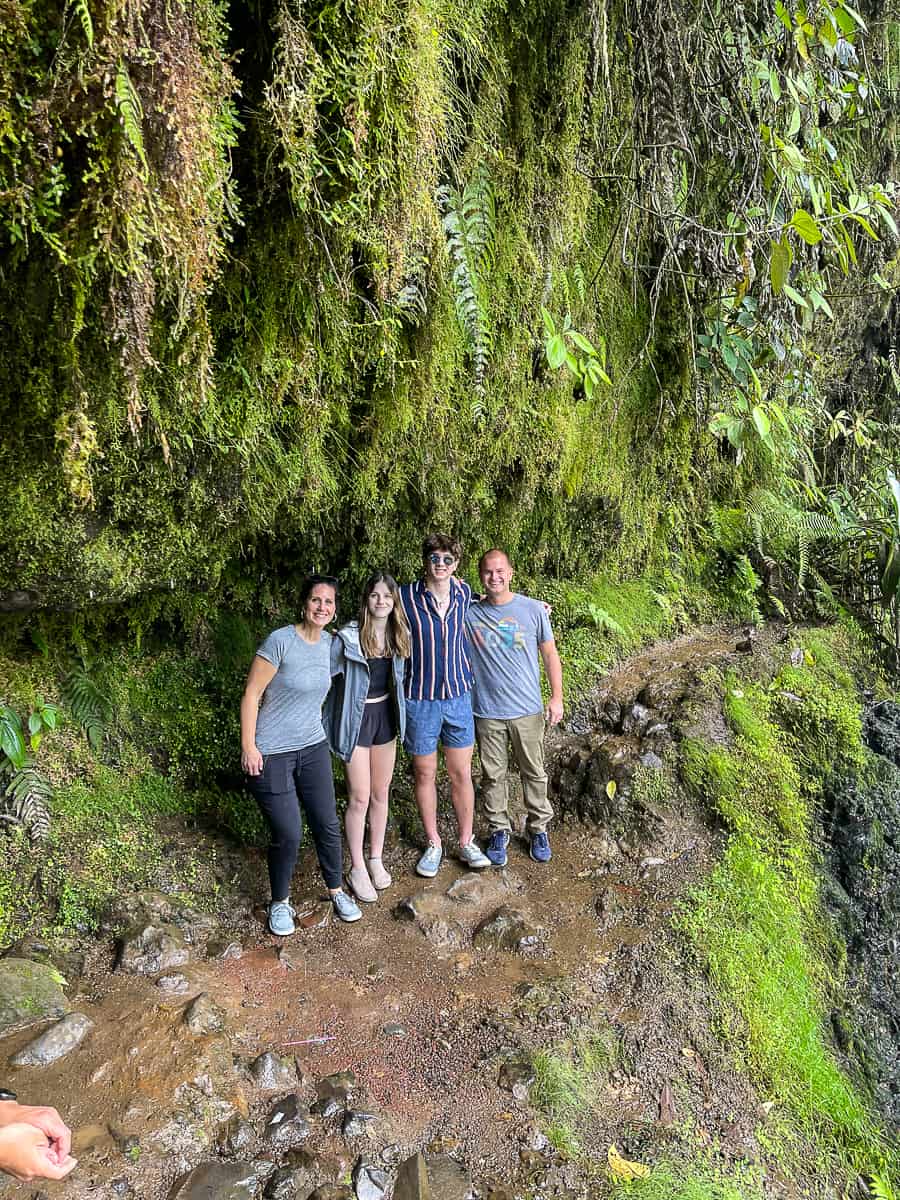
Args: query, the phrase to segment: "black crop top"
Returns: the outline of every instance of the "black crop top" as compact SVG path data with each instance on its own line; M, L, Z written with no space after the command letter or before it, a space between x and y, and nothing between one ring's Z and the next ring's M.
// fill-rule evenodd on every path
M387 695L389 691L389 684L392 662L390 657L367 658L369 668L370 680L367 699L377 699Z

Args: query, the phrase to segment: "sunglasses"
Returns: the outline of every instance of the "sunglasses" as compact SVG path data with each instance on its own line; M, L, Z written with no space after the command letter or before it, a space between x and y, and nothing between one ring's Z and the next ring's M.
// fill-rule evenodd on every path
M449 554L444 554L432 553L429 557L429 562L433 565L437 565L450 566L455 562L455 558Z

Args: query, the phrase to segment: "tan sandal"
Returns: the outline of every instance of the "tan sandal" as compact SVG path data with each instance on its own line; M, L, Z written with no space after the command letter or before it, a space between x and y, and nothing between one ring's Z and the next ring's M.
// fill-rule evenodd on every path
M383 890L389 887L392 882L392 877L384 867L380 857L371 857L367 860L371 879L376 889Z

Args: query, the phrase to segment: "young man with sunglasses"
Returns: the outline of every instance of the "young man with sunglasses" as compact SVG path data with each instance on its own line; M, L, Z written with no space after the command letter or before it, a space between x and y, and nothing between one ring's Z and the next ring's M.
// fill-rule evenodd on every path
M423 579L400 588L401 599L411 633L411 653L406 676L406 733L403 744L412 757L416 798L429 844L415 867L419 875L433 879L440 867L443 851L437 824L436 774L439 743L443 747L458 830L460 860L471 869L482 869L492 865L473 840L474 789L470 770L475 737L471 693L473 678L467 648L465 618L473 597L469 585L453 577L463 551L458 541L445 534L435 533L426 538L422 547Z

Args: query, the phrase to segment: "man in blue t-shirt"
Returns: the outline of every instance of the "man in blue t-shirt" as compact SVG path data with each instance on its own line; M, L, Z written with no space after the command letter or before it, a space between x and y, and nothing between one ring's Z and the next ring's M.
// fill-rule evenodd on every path
M547 797L547 781L543 756L544 723L557 724L563 716L562 669L546 607L540 602L510 591L513 570L506 552L492 548L479 560L479 573L485 596L469 608L466 618L470 657L474 678L473 706L477 740L482 766L482 797L492 836L485 854L497 867L506 865L510 831L507 788L508 748L510 743L522 780L531 858L544 863L552 857L546 828L554 813ZM542 661L552 693L545 709L541 696L539 655Z

